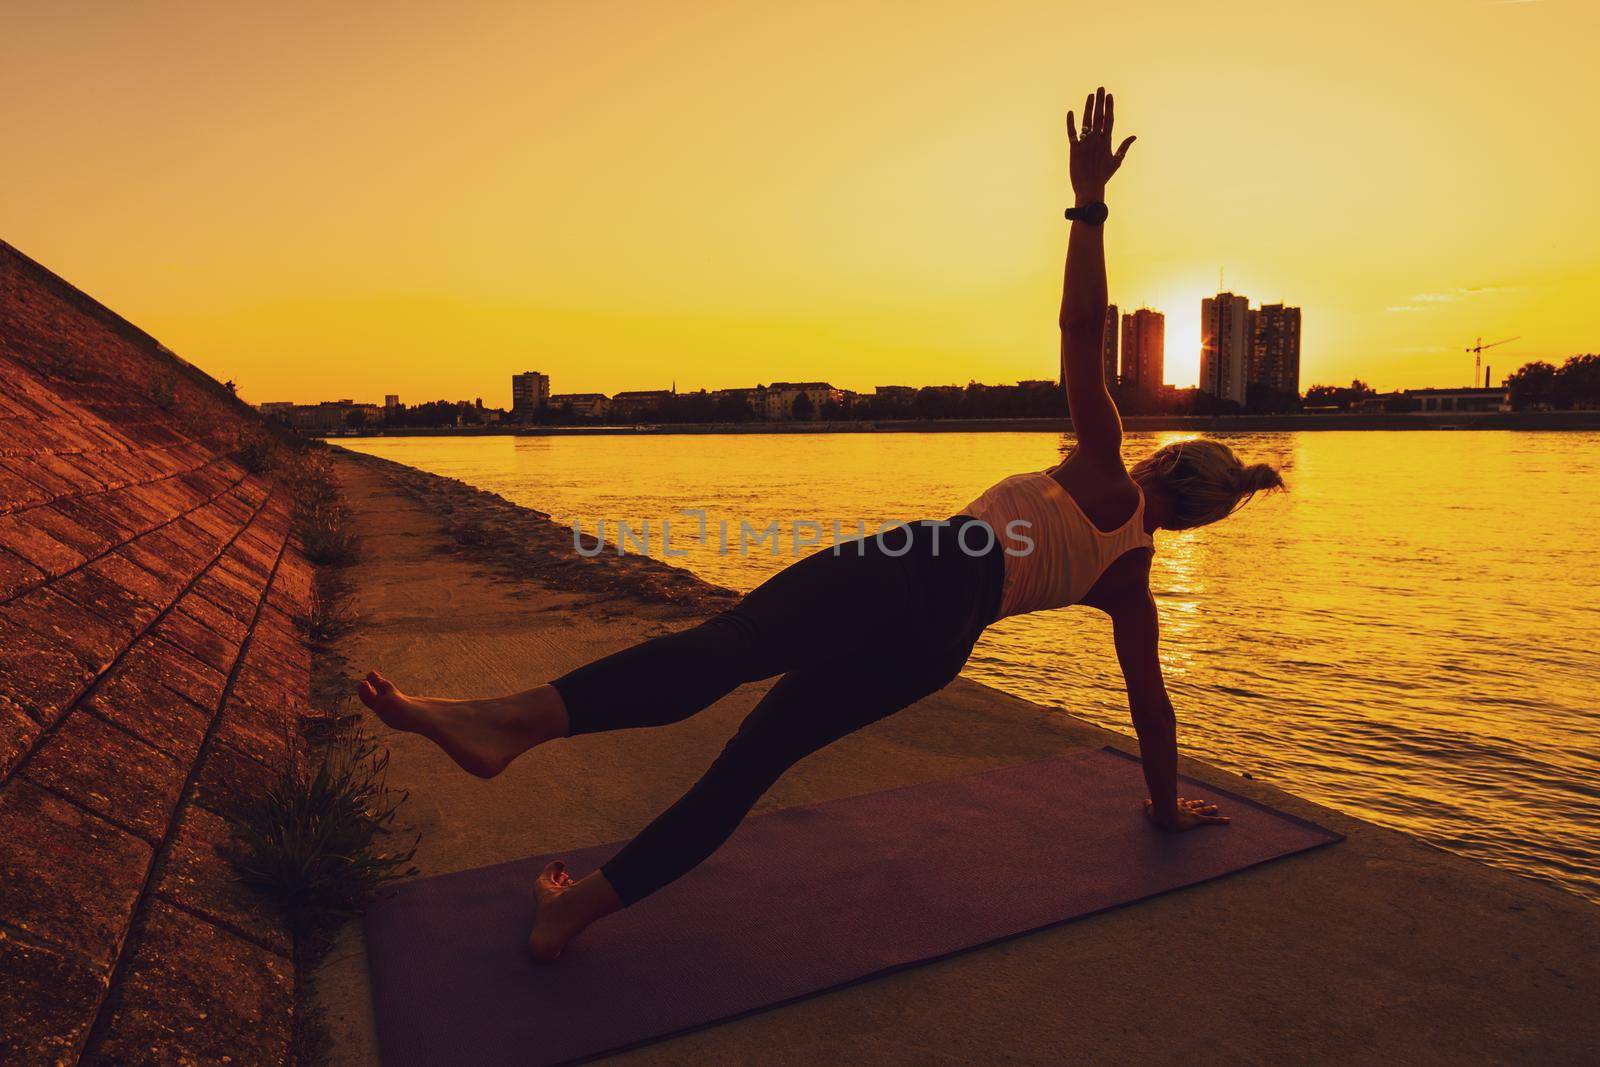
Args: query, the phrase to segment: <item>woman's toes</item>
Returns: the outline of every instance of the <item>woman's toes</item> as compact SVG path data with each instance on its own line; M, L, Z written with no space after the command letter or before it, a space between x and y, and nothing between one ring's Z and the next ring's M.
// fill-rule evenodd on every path
M570 876L565 873L564 861L552 861L545 867L541 873L538 880L542 888L551 889L557 888L563 884L562 879L570 883Z

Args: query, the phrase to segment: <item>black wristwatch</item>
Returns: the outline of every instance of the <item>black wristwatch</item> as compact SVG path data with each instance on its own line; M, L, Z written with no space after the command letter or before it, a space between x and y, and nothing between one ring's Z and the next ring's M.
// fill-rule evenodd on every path
M1101 225L1107 220L1109 213L1107 206L1103 201L1093 201L1082 206L1065 209L1064 215L1066 219L1085 222L1091 225Z

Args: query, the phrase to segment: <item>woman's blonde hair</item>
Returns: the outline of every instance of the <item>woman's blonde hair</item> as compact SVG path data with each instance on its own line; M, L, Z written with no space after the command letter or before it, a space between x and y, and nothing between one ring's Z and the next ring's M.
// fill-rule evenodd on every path
M1173 516L1169 528L1190 529L1218 521L1233 513L1259 491L1283 489L1284 483L1278 471L1266 463L1245 465L1229 447L1214 440L1192 439L1163 446L1135 465L1129 473L1148 491L1153 488L1173 502Z

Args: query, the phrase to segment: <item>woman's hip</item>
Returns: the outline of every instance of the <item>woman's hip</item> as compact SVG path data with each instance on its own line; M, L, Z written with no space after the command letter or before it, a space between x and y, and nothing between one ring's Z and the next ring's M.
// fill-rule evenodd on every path
M972 517L958 516L947 520L924 520L886 528L882 533L840 543L799 560L748 594L734 610L792 641L819 642L845 653L858 645L948 651L971 644L999 611L1004 561L989 528Z

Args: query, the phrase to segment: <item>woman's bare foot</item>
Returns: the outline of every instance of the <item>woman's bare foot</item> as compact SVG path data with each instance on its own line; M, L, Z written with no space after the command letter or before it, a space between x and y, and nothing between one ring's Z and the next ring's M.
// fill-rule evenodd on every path
M356 687L361 700L392 728L421 735L433 741L462 768L479 777L493 778L527 749L566 733L566 715L558 694L549 686L509 697L478 700L455 700L407 696L374 670Z
M562 861L549 863L535 883L536 917L527 941L528 952L536 962L549 963L558 959L569 942L597 919L621 909L621 902L601 872L596 871L575 882Z

